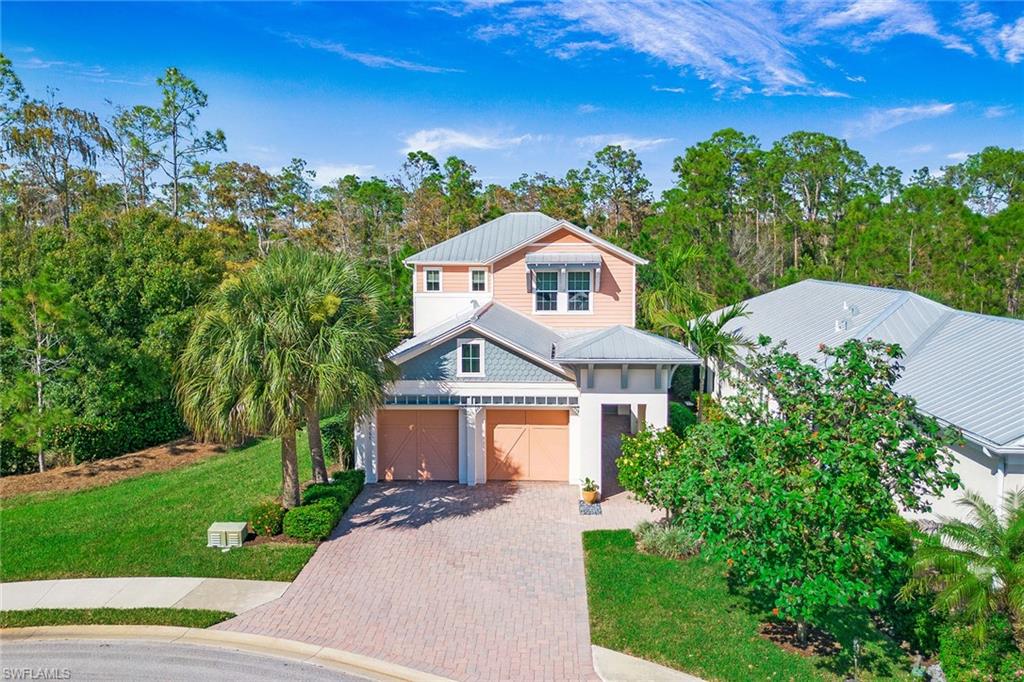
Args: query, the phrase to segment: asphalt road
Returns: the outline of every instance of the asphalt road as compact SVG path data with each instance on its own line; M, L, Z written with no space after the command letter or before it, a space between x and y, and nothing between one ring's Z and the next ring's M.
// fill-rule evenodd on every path
M258 680L290 681L311 680L345 682L365 679L314 665L275 657L195 645L140 641L64 640L37 640L5 643L0 647L0 680L161 680L221 680L243 682Z

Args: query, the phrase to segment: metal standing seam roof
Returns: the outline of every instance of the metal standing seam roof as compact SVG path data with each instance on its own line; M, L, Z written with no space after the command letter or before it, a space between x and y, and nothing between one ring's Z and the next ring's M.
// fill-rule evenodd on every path
M907 291L815 280L806 280L745 301L749 316L731 321L724 327L754 341L763 333L776 341L786 341L788 349L807 361L820 361L819 343L834 347L852 338L876 339L899 344L904 352L904 370L894 389L914 397L922 411L962 430L967 437L982 445L1024 450L1024 320L963 312Z
M519 212L506 214L417 253L406 259L405 263L438 263L449 262L478 263L485 262L523 242L550 229L561 222L540 212Z
M403 261L407 264L469 263L487 263L510 250L546 233L558 225L565 225L587 233L594 243L628 257L643 265L646 260L564 220L559 220L538 212L514 212L506 214L410 256Z
M658 362L681 364L697 364L700 360L694 353L680 344L660 336L621 325L617 325L609 328L576 335L568 338L557 344L555 359L560 362L568 363L591 362L595 363Z

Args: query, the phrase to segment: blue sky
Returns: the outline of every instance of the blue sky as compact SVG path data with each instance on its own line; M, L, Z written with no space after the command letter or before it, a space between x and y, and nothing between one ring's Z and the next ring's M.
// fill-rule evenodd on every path
M201 122L226 131L229 157L277 169L294 156L306 159L324 181L345 173L388 176L396 172L406 150L421 147L440 157L455 153L473 163L485 182L509 182L523 172L559 173L582 164L605 143L634 147L659 191L672 184L671 161L689 145L726 126L755 134L766 144L796 129L818 130L846 138L870 160L907 170L947 165L987 145L1024 147L1024 3L913 3L906 0L845 0L834 2L627 3L566 1L531 5L487 0L472 3L108 3L4 3L0 12L0 44L33 95L41 96L48 85L59 88L59 99L76 106L109 113L108 100L125 105L157 102L156 77L169 65L178 66L208 93L210 105Z

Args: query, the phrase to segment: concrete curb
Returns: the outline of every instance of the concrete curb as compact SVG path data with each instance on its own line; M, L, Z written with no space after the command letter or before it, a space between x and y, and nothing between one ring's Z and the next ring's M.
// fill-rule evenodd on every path
M280 598L290 586L290 582L213 578L170 577L120 577L116 578L80 578L0 583L0 610L13 611L40 608L195 608L225 611L238 614Z
M265 636L225 631L166 626L84 625L80 626L54 626L0 629L0 644L36 640L92 639L113 640L144 640L156 642L191 644L260 654L304 662L381 681L436 682L452 682L446 678L351 652L296 641Z
M591 646L594 668L599 678L605 682L703 682L701 678L642 659L594 645Z

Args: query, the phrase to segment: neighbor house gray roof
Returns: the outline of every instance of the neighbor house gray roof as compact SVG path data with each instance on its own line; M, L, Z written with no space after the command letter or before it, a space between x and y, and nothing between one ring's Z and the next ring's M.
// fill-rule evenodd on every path
M587 232L567 221L556 219L539 212L513 212L501 216L406 258L404 262L408 264L474 263L487 263L518 246L524 246L534 239L552 230L555 226L563 225L583 232ZM588 235L592 240L639 263L647 263L643 259L594 235Z
M900 345L905 354L903 374L893 388L916 399L919 409L961 429L970 440L998 449L1024 449L1024 321L960 311L906 291L814 280L806 280L745 301L749 316L731 321L724 327L754 341L762 334L787 343L787 348L806 360L821 361L818 345L837 346L849 339L877 339Z
M608 363L651 362L678 364L698 364L699 360L696 355L682 345L659 336L621 325L617 325L608 328L570 336L557 344L555 359L566 363Z

